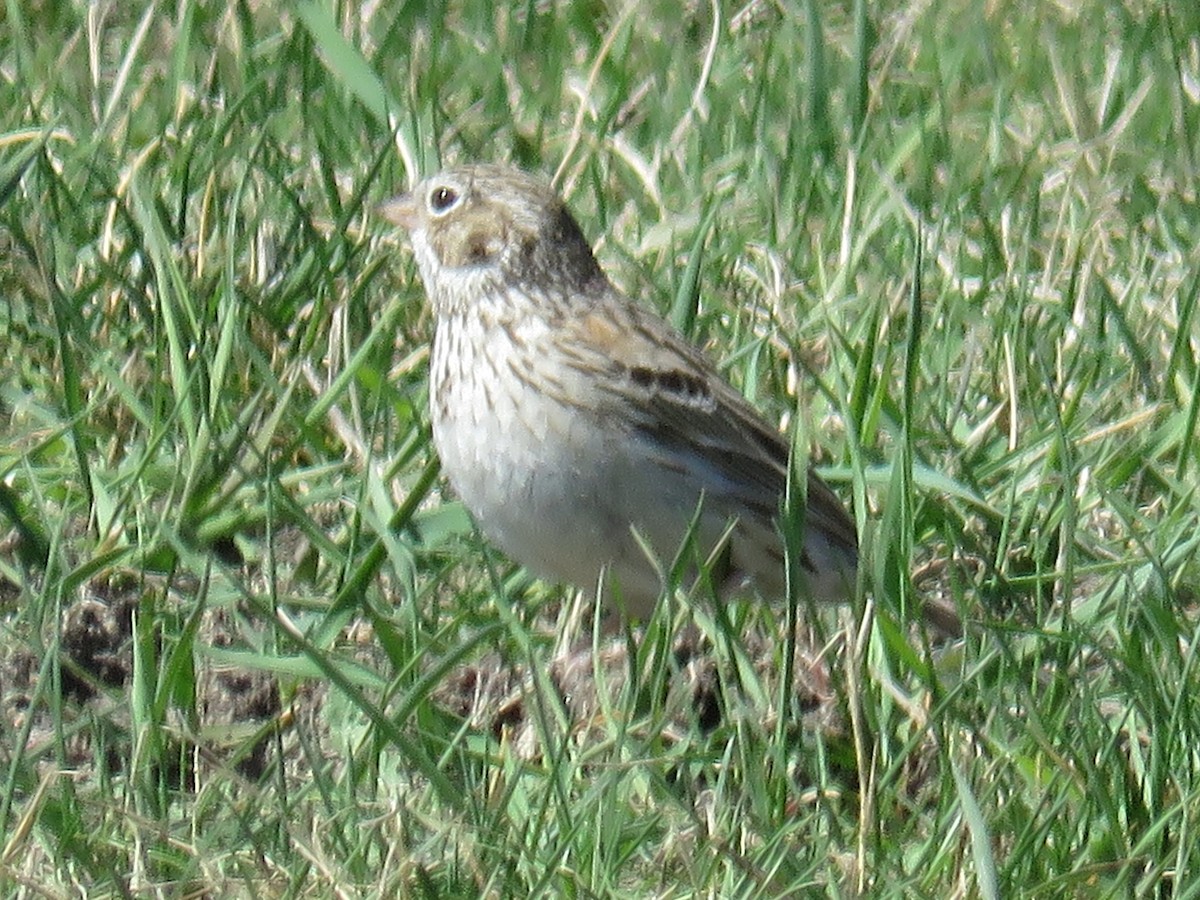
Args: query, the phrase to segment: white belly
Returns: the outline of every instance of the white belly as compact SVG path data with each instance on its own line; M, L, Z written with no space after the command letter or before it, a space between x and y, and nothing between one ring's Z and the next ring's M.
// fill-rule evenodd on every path
M539 576L592 590L606 566L609 595L618 590L625 608L636 617L648 615L661 590L661 578L634 534L634 529L648 542L663 565L670 566L701 500L701 485L683 468L661 462L616 415L598 413L590 395L594 381L546 360L545 343L550 340L545 322L533 321L512 327L487 326L475 316L464 319L454 334L439 326L431 362L431 405L434 439L447 477L485 535L503 551ZM709 496L697 540L706 553L729 523L717 497Z
M520 379L530 366L530 347L547 338L540 323L532 322L513 334L493 326L485 334L459 334L456 347L445 329L438 330L431 365L431 408L435 443L448 479L486 536L507 554L542 577L590 588L596 583L601 567L626 554L630 528L612 450L621 442L600 428L595 417L572 409ZM638 574L636 591L657 593L657 577ZM470 351L486 338L487 357ZM467 319L465 327L483 329L478 319Z

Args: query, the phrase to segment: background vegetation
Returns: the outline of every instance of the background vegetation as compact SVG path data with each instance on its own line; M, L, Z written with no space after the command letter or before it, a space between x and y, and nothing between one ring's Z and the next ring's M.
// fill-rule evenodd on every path
M1196 896L1200 891L1200 678L1196 660L1200 354L1197 184L1200 117L1200 13L1188 2L862 2L411 4L124 3L7 3L0 11L0 722L0 882L11 896ZM855 509L866 550L862 595L851 610L803 610L826 653L815 672L822 721L796 700L779 610L740 605L714 625L703 603L665 605L597 712L580 724L542 676L515 693L532 747L444 702L496 688L471 679L546 672L563 591L527 580L481 543L440 483L428 439L424 380L430 322L407 249L371 212L373 204L445 161L508 160L554 174L615 281L676 319L769 415L802 425L814 458ZM664 700L676 624L694 619L716 639L716 724ZM921 627L915 608L930 595L954 604L970 627L950 642ZM741 634L775 633L754 651Z

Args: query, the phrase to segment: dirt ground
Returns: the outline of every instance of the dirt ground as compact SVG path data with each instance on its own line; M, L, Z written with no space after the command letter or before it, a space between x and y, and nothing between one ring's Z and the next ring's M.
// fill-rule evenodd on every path
M135 688L134 625L140 608L160 609L167 592L162 585L134 573L115 571L92 578L62 610L55 635L51 625L35 636L12 610L20 595L19 588L0 579L0 603L11 612L0 625L0 701L10 738L0 750L7 766L16 747L41 765L65 766L85 777L100 764L115 774L125 767L134 743L125 692ZM193 716L175 712L165 733L181 760L195 760L195 768L229 767L251 781L264 775L277 752L289 755L287 732L299 722L313 729L320 745L327 746L328 727L320 713L331 688L318 678L289 684L286 699L274 675L262 670L212 662L205 654L195 654L194 690ZM486 650L479 657L455 668L437 687L431 698L442 710L467 720L472 728L493 735L526 759L540 754L538 732L528 702L536 693L528 667L508 661L500 653ZM619 637L601 646L598 659L588 647L556 653L547 670L548 680L576 733L595 727L605 705L597 694L597 674L611 696L617 696L629 673L627 641ZM681 734L696 726L706 730L719 726L724 715L719 670L698 630L686 629L673 643L674 662L664 709ZM845 714L829 678L829 662L838 648L818 648L806 632L797 641L793 708L801 711L801 729L819 729L829 737L846 736ZM197 646L249 650L245 628L270 629L249 610L224 607L206 609L196 637ZM347 630L345 642L364 664L387 677L388 663L365 622L355 621ZM745 653L761 671L773 665L778 634L745 635ZM58 679L46 660L58 638ZM62 743L52 710L61 703ZM179 772L181 787L197 772ZM777 673L767 673L766 683L777 683ZM161 634L149 638L160 647Z

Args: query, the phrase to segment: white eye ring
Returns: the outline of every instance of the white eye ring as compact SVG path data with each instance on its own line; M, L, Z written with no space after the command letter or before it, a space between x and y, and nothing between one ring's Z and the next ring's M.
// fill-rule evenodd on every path
M459 194L457 190L447 185L440 185L433 188L429 194L428 203L429 209L436 215L443 215L456 205L459 200Z

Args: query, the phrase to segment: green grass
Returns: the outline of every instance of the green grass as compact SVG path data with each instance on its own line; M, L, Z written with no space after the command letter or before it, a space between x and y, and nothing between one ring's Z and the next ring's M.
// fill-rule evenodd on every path
M0 883L11 896L955 896L1194 897L1200 894L1200 674L1197 670L1200 363L1197 177L1200 146L1200 16L1186 4L961 2L934 4L598 4L297 6L6 4L0 12L0 743ZM554 174L616 283L676 319L768 415L801 425L814 458L856 510L864 544L864 593L851 610L799 610L828 649L821 722L781 677L793 668L776 609L670 602L649 625L629 670L602 672L598 714L578 723L546 678L560 589L531 583L483 545L438 479L426 423L425 367L430 321L407 249L370 211L417 173L462 160L507 160ZM504 735L446 708L445 687L491 658L529 672L523 730ZM672 634L687 621L713 638L721 722L704 729L673 672ZM921 598L936 590L970 623L962 642L939 642L918 623ZM213 683L229 698L260 697L257 712L225 721L210 698Z

